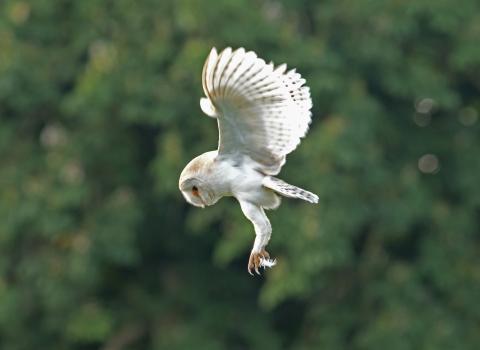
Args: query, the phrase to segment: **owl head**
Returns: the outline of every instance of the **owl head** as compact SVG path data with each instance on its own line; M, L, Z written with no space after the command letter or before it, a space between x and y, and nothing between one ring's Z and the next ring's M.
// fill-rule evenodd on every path
M204 154L195 158L185 167L180 176L179 183L179 188L187 202L197 207L203 208L214 204L218 199L208 181L207 170L211 156Z

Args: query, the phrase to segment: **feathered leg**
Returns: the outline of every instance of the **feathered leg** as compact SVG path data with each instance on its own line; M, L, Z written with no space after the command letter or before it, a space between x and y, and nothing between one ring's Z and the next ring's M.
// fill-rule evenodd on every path
M256 236L249 260L248 267L248 272L252 275L252 268L258 275L259 273L258 267L271 267L275 265L276 261L270 259L268 252L266 252L265 248L271 236L272 229L269 221L262 207L256 205L245 201L239 201L242 210L245 216L253 223Z

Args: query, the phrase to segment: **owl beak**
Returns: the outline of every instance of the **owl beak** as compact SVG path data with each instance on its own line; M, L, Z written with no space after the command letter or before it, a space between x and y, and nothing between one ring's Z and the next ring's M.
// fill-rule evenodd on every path
M199 196L199 198L202 204L200 207L203 209L204 209L206 205L205 206L205 202L202 197L203 196Z
M190 202L189 200L189 202L196 207L202 208L203 209L205 208L205 204L203 200L199 197L199 202L198 200L194 202Z

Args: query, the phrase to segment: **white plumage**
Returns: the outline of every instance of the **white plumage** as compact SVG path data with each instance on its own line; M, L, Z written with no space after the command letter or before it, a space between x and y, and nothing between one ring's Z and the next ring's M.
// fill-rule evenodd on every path
M271 234L271 227L263 209L275 209L280 203L279 194L289 197L300 198L314 203L318 202L318 196L277 179L272 176L278 174L285 161L286 155L295 149L307 132L311 119L311 111L312 103L309 88L304 86L305 80L293 69L287 72L285 63L275 68L272 62L268 64L251 51L247 52L242 48L233 51L230 47L219 53L213 48L204 65L202 75L202 84L206 97L200 99L200 106L204 113L218 121L219 135L218 151L208 152L192 160L183 171L180 177L179 186L185 198L192 204L198 206L212 205L223 196L234 196L239 200L243 213L254 223L256 238L248 266L249 273L254 268L258 273L258 266L274 266L265 249Z
M213 109L218 119L220 135L219 146L219 152L223 155L248 155L259 164L261 170L270 175L278 174L285 160L285 155L293 151L300 142L300 138L306 135L311 118L310 108L312 107L309 88L301 86L306 82L294 69L286 73L286 64L278 66L275 70L273 63L267 64L253 52L246 52L242 47L234 52L228 47L219 56L213 48L204 66L202 77L204 91L212 107L209 111L202 103L203 111L210 116Z

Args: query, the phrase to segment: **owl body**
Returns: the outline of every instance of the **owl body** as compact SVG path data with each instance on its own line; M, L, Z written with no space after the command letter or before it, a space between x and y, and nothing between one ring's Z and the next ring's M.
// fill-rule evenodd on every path
M206 97L200 100L201 108L207 116L217 119L219 131L219 143L218 150L204 153L190 161L180 175L179 187L185 199L192 205L203 208L214 204L223 196L234 196L238 201L243 213L253 224L256 236L248 263L248 272L257 271L259 267L272 267L275 263L265 249L273 230L263 209L275 209L280 205L281 197L297 198L313 203L318 203L318 196L312 193L287 183L275 177L280 171L286 160L286 155L294 150L306 134L311 120L311 110L312 105L309 88L304 86L305 81L294 69L287 72L285 63L276 67L272 63L268 64L251 51L247 52L242 48L235 50L226 47L219 55L214 47L206 60L202 74L202 84Z
M250 160L247 160L230 168L230 171L235 174L234 179L231 184L231 195L235 197L240 202L245 201L267 209L274 209L278 207L281 201L279 196L273 191L263 186L263 181L266 176L251 166ZM230 163L229 166L233 166Z
M200 197L200 202L191 199L190 196L186 196L187 201L196 206L203 207L213 205L221 198L225 196L233 196L239 201L247 201L253 203L266 209L274 209L278 207L280 203L280 197L273 191L262 185L265 175L253 168L248 159L243 161L232 161L231 159L218 157L218 151L209 151L193 159L185 168L180 177L180 189L182 190L182 183L189 185L197 184L198 196L193 196L193 198ZM190 179L190 183L184 182L188 178ZM182 193L190 193L183 189ZM202 193L207 186L206 193Z

